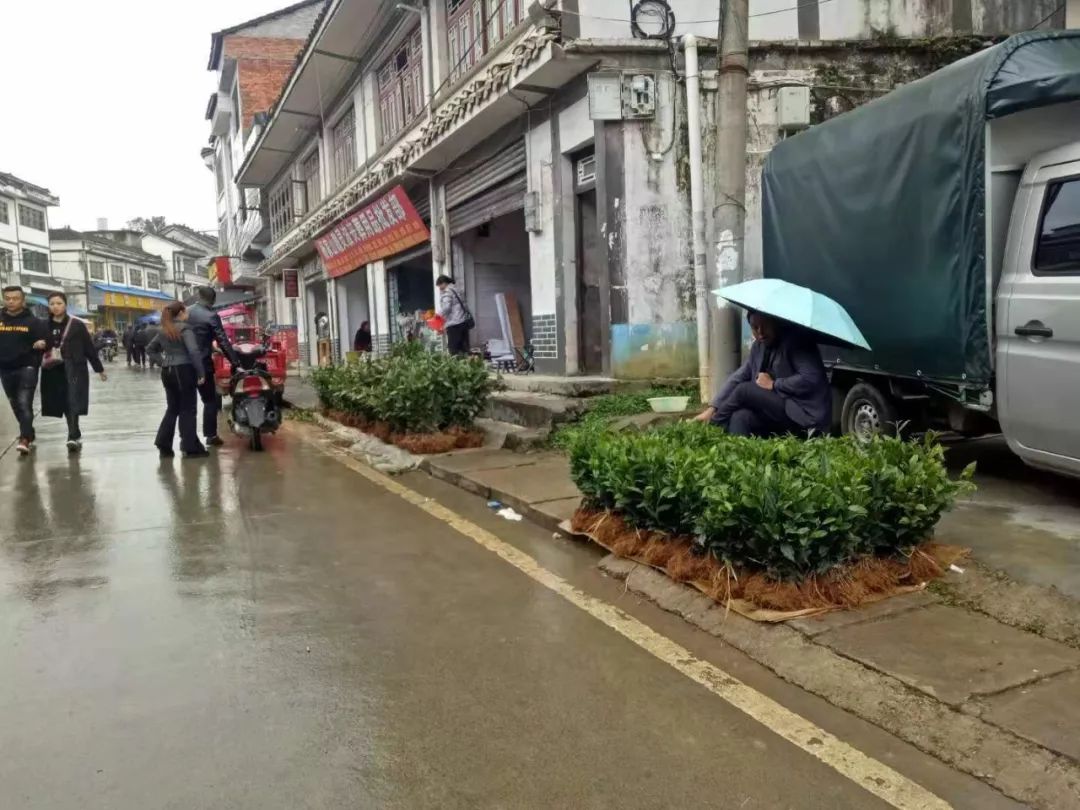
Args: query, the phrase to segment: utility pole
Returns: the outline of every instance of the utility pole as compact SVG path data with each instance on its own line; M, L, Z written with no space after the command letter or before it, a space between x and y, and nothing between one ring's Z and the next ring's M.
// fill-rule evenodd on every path
M714 218L717 247L717 265L710 277L713 288L738 283L743 280L747 149L747 101L749 34L749 0L721 0L718 87L716 107L717 125L717 197ZM710 362L713 373L710 383L713 396L722 382L740 364L741 342L741 318L738 309L728 304L720 304L710 290Z

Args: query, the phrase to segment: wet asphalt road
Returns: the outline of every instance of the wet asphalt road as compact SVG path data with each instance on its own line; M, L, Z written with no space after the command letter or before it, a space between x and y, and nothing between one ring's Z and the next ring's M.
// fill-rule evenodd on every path
M886 805L434 518L370 483L290 432L271 438L264 454L253 454L237 439L207 460L159 460L151 441L163 398L154 376L117 367L109 384L94 383L84 454L68 457L59 420L39 420L39 447L32 459L0 458L0 808L7 810L202 808L804 808L872 810ZM651 606L619 603L670 636L961 806L996 807L982 787L785 685ZM469 515L602 598L619 600L619 587L595 573L593 553L529 527L496 520L477 501L418 475L404 479ZM0 402L0 436L12 432L7 402Z

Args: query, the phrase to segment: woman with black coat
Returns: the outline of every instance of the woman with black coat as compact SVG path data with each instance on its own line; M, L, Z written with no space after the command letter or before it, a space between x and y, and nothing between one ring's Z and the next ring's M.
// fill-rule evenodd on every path
M104 382L108 379L89 331L84 322L67 314L67 299L63 293L53 292L48 299L49 311L47 349L42 363L41 384L41 415L48 417L66 417L68 428L67 446L70 453L80 452L82 446L79 417L89 414L89 364Z

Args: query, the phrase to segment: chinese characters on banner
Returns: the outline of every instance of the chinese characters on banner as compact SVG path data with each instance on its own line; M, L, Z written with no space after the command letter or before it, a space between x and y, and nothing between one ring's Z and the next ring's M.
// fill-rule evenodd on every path
M341 276L367 263L393 255L427 241L430 234L402 187L398 185L380 198L350 215L315 242L329 277Z

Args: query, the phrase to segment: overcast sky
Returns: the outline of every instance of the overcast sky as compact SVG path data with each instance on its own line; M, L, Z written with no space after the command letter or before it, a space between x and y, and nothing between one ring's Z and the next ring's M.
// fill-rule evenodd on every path
M204 118L207 100L214 87L213 76L207 69L211 33L291 4L292 0L188 0L184 3L161 5L140 0L38 0L1 2L5 77L0 92L0 170L48 188L62 200L59 208L50 211L50 226L94 229L97 217L106 217L113 228L137 216L163 215L169 220L217 234L213 178L198 156L209 136L209 123Z

